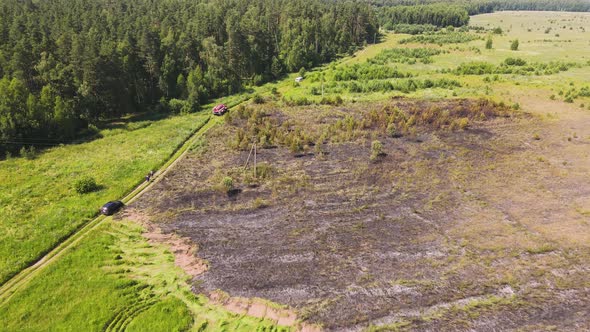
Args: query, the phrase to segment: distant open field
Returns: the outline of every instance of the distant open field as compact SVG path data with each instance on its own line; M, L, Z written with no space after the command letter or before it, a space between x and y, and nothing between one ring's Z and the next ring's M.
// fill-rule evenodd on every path
M548 98L553 94L556 99L565 100L568 92L574 89L588 88L587 74L590 57L590 13L520 12L502 12L471 17L470 26L486 28L486 30L467 33L456 32L460 39L462 35L474 36L475 40L449 44L435 40L431 43L411 42L400 44L400 41L411 39L411 35L387 34L381 44L369 46L351 58L347 58L315 71L295 89L292 82L285 82L276 86L285 98L299 99L305 97L313 101L321 100L321 75L324 74L324 95L339 95L348 101L379 100L396 95L406 95L428 98L463 97L487 97L508 102L522 94L529 94L531 89L538 91ZM402 55L384 65L396 69L402 74L411 74L410 80L420 83L429 78L434 83L433 87L419 88L412 92L400 84L409 79L395 79L382 72L372 77L367 76L354 80L344 78L334 79L334 75L351 65L363 65L369 59L377 57L385 49L409 49L432 51L441 53L425 57L418 53L419 57ZM527 75L499 73L495 74L457 75L456 70L464 63L482 63L498 66L508 58L525 59L527 66L539 68L549 64L571 64L566 70L553 73L533 68ZM571 101L589 106L588 94L579 94ZM376 86L376 82L397 81L398 85L392 88ZM440 80L455 80L461 86L437 85ZM518 51L510 50L511 40L519 39ZM485 49L488 36L493 40L492 49ZM350 87L352 80L363 89L355 89ZM502 28L503 34L492 33L493 28ZM363 68L370 71L375 68Z
M301 83L293 82L299 73L255 89L256 98L225 115L225 121L197 142L184 160L151 190L32 281L0 307L0 323L10 330L134 330L158 322L157 330L256 330L323 329L336 331L465 330L573 331L590 329L590 280L590 191L584 184L590 171L590 82L590 13L502 12L472 17L470 31L444 31L430 38L387 33L381 42L335 62L306 72ZM204 119L202 114L150 122L143 129L107 129L103 139L81 145L55 148L30 161L19 159L0 161L0 183L11 196L0 197L9 219L0 223L0 229L9 235L6 248L23 253L9 262L4 278L23 267L25 256L37 254L82 223L105 199L122 195ZM72 193L70 173L91 172L106 188L83 199ZM100 152L108 146L131 158L142 162L100 158ZM258 142L256 178L250 155L252 141ZM74 164L65 162L66 155L85 154ZM65 202L50 210L40 204L54 201ZM518 50L509 50L514 39L519 41ZM485 49L488 38L492 38L492 49ZM119 182L119 171L130 176ZM0 251L2 259L14 257ZM51 211L47 219L39 211ZM15 227L22 218L25 227Z

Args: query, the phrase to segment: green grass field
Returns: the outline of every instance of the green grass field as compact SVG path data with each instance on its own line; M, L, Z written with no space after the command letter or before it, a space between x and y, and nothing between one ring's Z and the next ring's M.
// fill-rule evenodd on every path
M127 329L131 331L184 331L191 327L201 331L242 331L265 330L286 331L288 328L275 329L270 322L261 319L237 315L209 302L205 297L192 294L187 284L188 276L178 267L174 265L174 255L163 246L150 245L141 235L142 228L129 222L114 222L109 220L94 231L90 236L67 255L45 270L4 306L0 307L0 321L5 331L40 331L44 330L79 331L121 331Z
M62 146L48 149L32 160L17 158L0 161L0 231L3 235L3 239L0 243L0 283L6 281L10 276L24 268L58 243L65 237L97 214L99 207L107 201L121 198L139 184L150 170L157 169L192 132L204 124L209 115L195 114L156 121L147 120L114 123L115 128L102 130L100 133L103 137L88 143ZM93 176L101 189L92 193L80 195L73 188L75 181L84 176Z
M323 97L332 98L339 96L346 102L381 100L400 95L424 98L486 97L509 104L533 91L549 102L551 97L563 101L570 93L573 104L590 106L590 96L579 95L581 88L587 85L590 23L590 14L578 13L503 12L472 17L471 25L491 29L500 26L505 34L497 35L486 32L478 34L481 39L459 44L442 44L398 43L411 36L386 34L382 43L369 46L355 55L310 71L302 83L294 84L295 73L283 80L257 88L255 92L267 99L291 101L306 98L308 103L320 103ZM231 313L209 302L205 297L193 295L186 281L187 276L175 266L172 254L162 246L149 245L141 236L141 228L130 223L108 221L92 233L86 240L42 272L0 308L0 324L7 330L29 331L50 330L78 331L117 330L124 328L134 331L157 330L166 331L187 330L235 331L272 330L271 322ZM122 197L141 181L146 173L162 164L186 137L203 123L208 115L195 114L160 120L122 123L120 128L102 130L103 137L92 142L49 149L33 160L16 158L0 162L0 232L4 235L0 245L0 284L21 270L94 216L102 203ZM454 80L461 84L456 87L422 87L406 92L399 90L351 91L352 82L363 88L375 83L405 84L407 78L336 80L336 74L356 64L362 66L386 49L419 47L445 51L431 57L432 62L399 63L391 62L381 66L412 74L412 80ZM459 75L443 71L456 69L463 63L477 61L499 66L508 57L521 58L528 62L547 63L553 61L576 62L579 67L549 75ZM94 176L102 189L94 193L79 196L73 189L73 184L79 177ZM516 39L520 42L519 51L510 51L510 41ZM493 39L493 49L485 50L485 40L490 34ZM235 96L227 99L229 103L244 97Z

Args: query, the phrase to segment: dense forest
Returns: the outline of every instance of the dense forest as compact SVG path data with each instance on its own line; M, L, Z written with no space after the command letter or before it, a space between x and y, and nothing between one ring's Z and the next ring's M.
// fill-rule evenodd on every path
M467 0L371 0L370 2L376 9L380 25L386 29L395 30L400 27L407 29L404 24L441 27L452 26L459 27L467 24L469 20L469 15L473 15L505 10L515 10L562 11L585 12L590 11L590 1L576 0L478 0L471 1Z
M469 16L468 12L463 6L444 4L432 4L428 5L400 6L385 7L379 8L377 11L380 22L384 28L388 29L395 25L403 24L422 25L431 25L439 27L445 27L450 26L459 27L468 24L469 20Z
M429 5L438 4L455 5L460 6L466 9L469 15L473 15L498 11L508 10L535 11L559 11L586 12L590 11L590 1L584 0L368 0L368 2L377 7L411 6L420 5Z
M6 151L16 151L24 146L42 143L46 145L68 142L77 137L91 124L125 114L153 109L173 113L194 111L208 99L237 92L247 84L259 84L279 77L284 73L311 67L352 51L375 38L380 24L386 28L431 30L436 27L461 26L468 23L469 15L505 10L590 11L590 1L568 0L377 0L360 1L305 0L66 0L5 0L0 3L0 157Z
M248 84L257 84L274 79L285 73L311 67L350 52L369 41L373 41L378 29L373 9L368 3L315 0L52 0L41 1L20 0L5 0L0 3L0 155L40 141L49 144L69 141L90 125L104 119L154 108L171 112L190 112L209 99L238 91Z

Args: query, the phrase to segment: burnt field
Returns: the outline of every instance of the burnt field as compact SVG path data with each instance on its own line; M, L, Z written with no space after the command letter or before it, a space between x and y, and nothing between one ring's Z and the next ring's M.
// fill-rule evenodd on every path
M582 330L590 326L584 314L590 310L589 255L584 229L588 224L588 213L578 207L590 192L586 187L575 186L585 173L559 160L564 156L544 154L549 145L555 153L568 153L559 145L586 144L580 140L563 140L552 126L539 118L482 100L419 101L403 99L378 103L280 108L272 103L243 107L228 113L225 124L213 129L173 171L130 208L161 228L164 233L175 233L199 246L196 255L207 263L207 271L193 277L194 291L208 294L218 289L234 297L261 298L292 307L302 321L317 324L328 330L361 330L367 328L431 330L544 330L555 329ZM253 140L257 142L257 168L255 177L251 158L245 167Z

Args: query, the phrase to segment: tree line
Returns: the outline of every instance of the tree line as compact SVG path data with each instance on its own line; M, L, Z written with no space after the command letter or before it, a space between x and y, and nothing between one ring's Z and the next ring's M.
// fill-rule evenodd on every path
M370 4L355 2L335 2L324 0L72 0L5 0L0 3L0 156L4 151L17 149L29 142L63 142L77 137L83 129L102 120L149 109L176 112L191 112L211 98L234 93L249 84L258 84L278 78L285 73L311 67L351 52L365 43L373 41L378 30L376 17Z
M590 11L590 2L582 0L369 0L368 2L377 7L411 6L422 5L438 5L443 4L460 6L466 9L469 15L473 15L498 11L508 10L525 11L559 11L582 12L586 12Z
M449 26L458 27L467 25L469 21L469 16L468 12L463 6L444 4L431 4L427 5L398 6L384 7L377 9L379 21L384 28L389 29L400 24L425 25L427 24L439 27L445 27Z
M371 4L376 7L379 23L386 29L395 29L401 25L405 24L442 27L452 26L457 27L467 25L469 21L469 16L473 15L505 10L526 11L559 11L586 12L590 11L590 2L577 0L476 0L472 1L468 0L369 0Z

